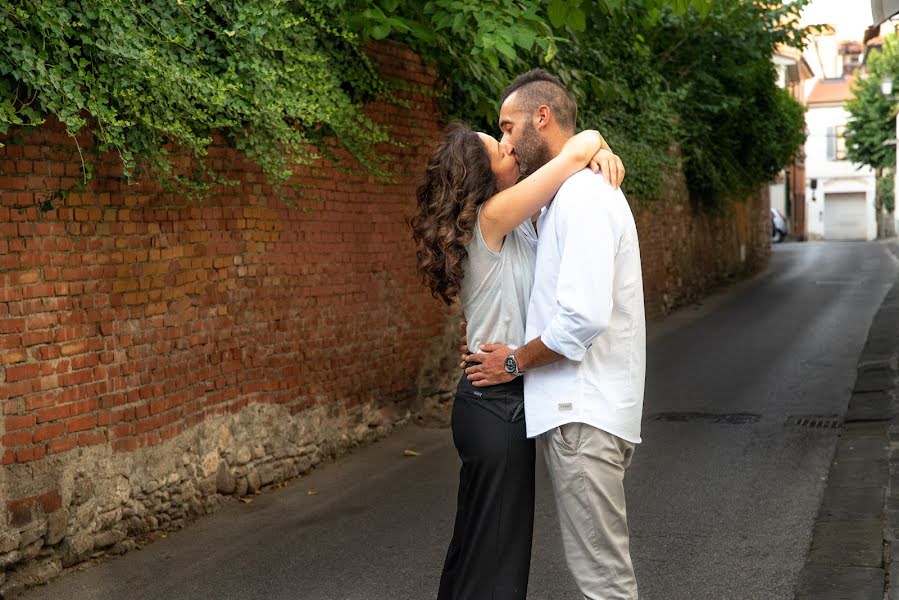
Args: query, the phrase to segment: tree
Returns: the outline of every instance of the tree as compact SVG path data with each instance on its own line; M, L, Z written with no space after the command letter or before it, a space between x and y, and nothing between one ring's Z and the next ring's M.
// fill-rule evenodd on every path
M742 1L738 2L715 2L705 18L693 12L664 19L651 41L658 71L676 93L676 105L684 135L682 142L686 174L692 194L707 204L716 205L729 198L744 197L775 177L792 159L805 141L804 109L784 90L777 87L771 57L779 43L801 48L810 30L799 26L800 13L808 1L788 2Z
M847 157L854 162L872 167L877 175L876 200L879 229L882 222L882 209L891 214L894 210L895 200L893 191L896 162L896 132L895 128L897 93L889 97L883 94L881 84L888 77L899 84L899 41L895 34L885 36L881 51L870 53L866 63L867 77L858 77L853 87L854 98L845 104L849 115L845 134Z
M896 145L885 143L895 138L896 97L889 98L883 94L881 86L884 76L889 76L899 87L899 41L894 34L885 37L881 52L871 52L866 63L867 77L856 78L853 88L854 98L847 102L845 107L849 115L845 133L847 157L855 163L867 165L878 171L887 168L896 168Z

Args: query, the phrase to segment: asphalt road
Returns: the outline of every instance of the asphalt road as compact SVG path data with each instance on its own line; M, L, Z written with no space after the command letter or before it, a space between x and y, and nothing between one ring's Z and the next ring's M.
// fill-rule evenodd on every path
M643 600L791 600L810 542L812 528L837 437L837 430L790 425L791 415L843 415L849 399L858 358L874 313L899 272L898 262L883 243L803 243L777 246L767 272L650 327L643 439L626 479L635 567ZM24 600L168 600L172 599L419 600L434 597L445 548L451 534L458 463L448 430L410 427L279 489L266 491L249 504L237 504L133 553L61 577L50 585L24 594ZM530 598L544 600L578 599L562 556L552 500L541 467ZM403 457L406 447L422 453L416 458Z

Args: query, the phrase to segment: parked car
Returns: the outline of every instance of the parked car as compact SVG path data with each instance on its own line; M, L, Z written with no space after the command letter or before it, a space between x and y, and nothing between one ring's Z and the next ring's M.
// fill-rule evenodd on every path
M780 243L785 239L788 233L788 225L785 216L777 209L771 207L771 231L772 241L775 243Z

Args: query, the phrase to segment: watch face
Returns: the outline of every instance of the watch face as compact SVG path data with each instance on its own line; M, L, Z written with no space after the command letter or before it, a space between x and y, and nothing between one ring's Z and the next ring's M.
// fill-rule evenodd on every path
M517 364L515 359L513 355L509 355L505 360L504 367L506 371L511 374L515 373L517 369Z

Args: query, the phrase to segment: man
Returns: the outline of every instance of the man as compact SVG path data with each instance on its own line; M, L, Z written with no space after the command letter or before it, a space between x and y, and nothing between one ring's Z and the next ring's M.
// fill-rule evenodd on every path
M568 565L584 596L589 600L637 599L637 587L630 555L623 478L640 437L645 368L645 323L639 246L633 216L623 194L606 183L602 176L587 169L574 175L565 183L537 221L538 241L535 281L527 313L526 345L516 349L490 343L467 359L480 364L467 368L469 378L477 387L504 382L524 374L527 436L537 438L551 475ZM503 93L500 121L504 142L511 143L525 177L558 154L567 139L574 134L577 107L574 99L558 78L538 68L518 77Z

